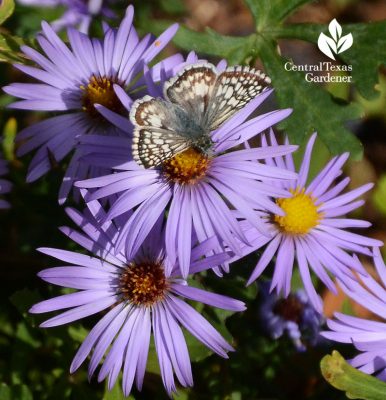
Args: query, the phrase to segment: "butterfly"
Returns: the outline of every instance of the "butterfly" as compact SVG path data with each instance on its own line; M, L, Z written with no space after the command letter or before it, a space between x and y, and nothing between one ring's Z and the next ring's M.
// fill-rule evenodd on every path
M271 81L263 72L246 66L232 66L219 73L214 65L207 63L198 63L186 67L164 84L163 93L165 99L146 96L134 102L130 114L130 119L134 126L132 150L134 160L140 165L146 168L159 167L166 161L189 148L193 148L206 155L210 156L213 145L211 138L211 132L215 130L260 93L268 88Z

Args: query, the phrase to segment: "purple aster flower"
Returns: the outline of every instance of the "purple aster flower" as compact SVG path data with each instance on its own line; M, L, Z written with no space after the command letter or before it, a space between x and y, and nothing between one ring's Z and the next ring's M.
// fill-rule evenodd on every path
M52 159L60 161L75 148L78 138L87 134L115 136L124 135L123 131L110 124L95 108L94 104L100 104L119 113L125 111L113 86L130 91L134 80L143 69L167 44L176 32L178 25L173 25L154 41L149 34L140 40L132 24L134 8L130 6L118 29L106 28L104 40L92 39L72 28L68 29L69 49L46 22L42 23L43 32L37 39L45 55L27 46L22 47L23 52L37 64L40 68L22 65L15 65L19 69L43 83L15 83L5 87L4 91L23 100L13 103L11 107L17 109L64 112L64 114L55 116L26 128L18 134L17 140L20 144L17 155L21 156L37 148L36 153L30 165L27 181L31 182L39 178L51 168ZM89 176L99 176L102 172L98 169L78 164L79 155L75 153L68 167L59 195L60 203L64 202L72 186L74 179L83 179ZM181 62L183 57L176 55L163 61L163 65L171 67Z
M1 178L0 179L0 195L10 192L11 188L11 184L8 180ZM7 162L1 158L1 154L0 156L0 177L7 174L8 173L8 169ZM9 208L10 204L6 201L2 199L0 199L0 209Z
M261 285L262 301L259 311L260 321L267 334L276 340L286 334L289 337L298 351L305 351L308 346L315 347L323 342L323 337L320 336L320 330L325 321L323 317L316 311L310 302L306 294L302 289L290 294L287 298L278 297L275 293L269 293L270 282L266 282Z
M248 281L249 285L258 278L276 254L276 260L271 289L276 288L277 292L283 291L286 297L290 293L292 272L296 257L302 279L307 293L317 311L322 312L322 303L313 286L309 266L325 285L336 294L336 287L327 271L334 276L352 276L351 268L365 274L363 267L357 258L353 257L351 253L371 254L369 247L382 245L381 241L347 231L346 228L368 228L371 224L366 221L342 217L364 204L364 200L355 200L374 185L370 183L341 195L351 179L345 178L336 184L336 180L342 173L342 167L350 154L346 153L332 158L310 183L307 183L311 156L316 134L313 134L307 145L297 180L290 181L272 181L271 186L289 190L292 194L291 198L277 198L276 203L284 211L285 215L262 211L261 217L266 219L266 230L273 234L269 238L250 225L249 221L244 224L244 233L253 245L244 249L244 255L268 243ZM269 166L285 168L291 171L295 171L294 163L291 154L284 157L276 157L266 161ZM271 145L278 145L275 137L272 131L270 137ZM262 142L263 150L268 145L264 136Z
M103 311L104 315L91 331L80 347L72 362L70 371L74 373L90 354L89 374L91 378L105 355L98 376L99 382L108 377L108 388L113 388L121 368L123 372L123 392L128 397L135 379L137 388L141 390L147 361L151 331L153 335L163 383L169 395L175 391L174 373L182 386L192 386L193 382L188 350L181 327L182 326L212 351L225 358L232 348L201 314L183 300L187 299L232 311L241 311L245 309L244 302L189 286L185 280L180 278L179 267L165 254L161 219L154 227L134 256L129 258L114 248L120 230L112 221L100 226L94 216L104 217L104 211L96 200L88 204L89 208L84 215L73 209L67 209L68 216L82 229L83 234L67 227L61 228L62 232L90 252L92 256L65 250L45 248L39 250L71 265L42 270L39 275L44 281L60 286L78 290L74 293L62 295L36 304L30 309L31 313L42 313L68 309L42 323L41 327L52 327L69 323ZM208 257L203 257L213 246L215 241L210 239L192 249L189 273L193 274L211 268L230 257L226 252Z
M92 19L99 15L109 18L115 18L115 13L107 6L114 1L98 0L18 0L19 3L27 6L48 7L52 8L55 7L64 6L66 10L62 16L57 20L52 22L52 26L55 31L58 31L64 28L71 27L71 26L76 27L83 33L87 33Z
M347 315L340 313L334 313L335 319L329 319L327 322L330 331L321 332L323 336L336 342L353 344L360 353L348 362L353 366L368 374L376 374L378 378L386 381L386 288L386 267L378 247L373 249L374 261L377 274L380 279L380 283L369 275L364 276L360 276L360 280L339 280L339 284L346 295L382 319L382 321L376 321Z
M86 163L93 163L101 167L109 167L114 169L117 173L76 183L76 186L91 189L87 201L111 196L117 194L117 198L113 203L107 214L107 220L113 219L131 210L135 210L121 230L117 243L118 252L125 247L130 257L135 254L159 217L168 211L168 217L166 223L166 251L171 260L179 260L183 277L187 276L189 266L192 232L199 242L214 236L218 239L217 250L221 252L226 245L236 254L241 254L241 242L248 242L233 211L235 209L257 229L264 230L264 224L259 221L256 210L261 209L284 215L280 207L270 200L269 196L286 197L289 193L277 186L270 184L271 180L295 179L296 173L274 166L268 166L258 161L287 154L295 150L298 146L278 145L262 148L237 150L233 149L290 115L290 109L274 111L246 120L272 91L268 90L258 96L232 117L211 133L211 139L215 144L212 156L206 156L192 147L167 160L160 168L142 168L132 158L131 139L94 137L84 137L81 141ZM128 98L123 103L131 105ZM224 69L223 62L217 69Z

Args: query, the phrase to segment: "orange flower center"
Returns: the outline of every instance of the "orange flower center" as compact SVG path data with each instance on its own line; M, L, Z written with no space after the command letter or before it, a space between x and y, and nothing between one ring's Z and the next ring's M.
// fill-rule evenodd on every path
M203 178L206 174L210 161L207 156L193 148L190 148L180 153L163 163L163 172L167 179L180 184L191 184Z
M168 287L167 282L162 265L158 263L149 262L134 263L129 264L120 277L120 290L124 297L126 299L137 305L142 305L149 306L163 299L164 294Z
M100 104L117 113L121 114L124 112L124 108L116 94L113 85L118 82L116 79L107 77L100 77L92 76L87 86L79 86L83 92L82 101L82 107L85 112L94 119L103 119L99 112L95 109L94 104Z

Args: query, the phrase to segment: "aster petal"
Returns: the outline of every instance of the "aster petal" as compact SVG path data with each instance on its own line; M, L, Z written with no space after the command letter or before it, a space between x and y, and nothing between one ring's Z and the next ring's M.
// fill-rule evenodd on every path
M354 202L344 206L338 207L333 209L329 209L324 212L325 217L331 218L334 217L345 215L351 212L360 207L365 203L363 199L358 201Z
M58 249L50 248L38 248L37 250L42 253L53 257L62 261L86 267L93 267L97 268L101 267L102 269L106 266L109 267L109 264L97 258L70 251Z
M350 177L346 177L336 185L332 188L324 193L323 195L319 196L315 202L316 205L318 205L333 198L334 198L346 188L350 181Z
M232 253L228 252L223 252L221 253L207 256L204 258L200 260L194 262L190 265L190 269L189 271L191 274L201 272L220 265L224 265L226 262L230 261Z
M384 244L379 240L370 238L357 234L349 232L329 226L321 225L319 228L326 232L333 237L339 238L343 240L365 246L372 247L382 246Z
M299 240L299 244L302 248L305 254L307 261L315 273L318 277L327 287L330 291L337 295L338 294L337 289L335 284L325 270L312 248L312 245L309 245L309 241L305 240Z
M325 202L320 206L319 211L322 212L330 208L334 208L343 206L352 201L363 194L364 193L371 189L374 185L373 183L368 183L356 189Z
M150 176L144 176L142 173L137 176L133 176L129 179L111 184L110 185L100 189L88 197L90 200L111 195L117 193L117 190L122 191L126 189L129 189L118 197L118 199L114 202L106 216L106 220L111 220L123 214L141 204L148 199L156 195L162 189L164 185ZM134 187L136 181L138 186Z
M120 251L126 241L127 258L131 260L158 219L161 214L165 209L171 198L171 192L169 187L166 185L160 189L159 192L155 194L150 198L141 204L133 214L128 222L123 229L117 243L117 251ZM125 234L130 231L130 236Z
M118 305L106 313L101 320L94 326L80 346L71 364L70 369L71 373L75 372L85 360L103 332L110 326L112 322L121 311L123 307L122 305Z
M289 154L296 150L299 146L289 145L278 145L276 146L268 146L256 148L251 148L242 150L238 150L223 154L217 157L216 160L221 160L221 162L230 162L244 160L242 161L264 159L273 157L277 157Z
M246 308L245 304L242 302L229 297L216 294L197 288L185 285L175 284L171 284L171 290L175 293L191 300L197 301L202 303L223 309L233 311L244 311Z
M309 140L307 144L303 159L299 172L299 177L297 183L298 187L304 187L307 181L310 163L313 148L317 135L318 134L314 133Z
M165 306L176 319L193 335L206 346L216 353L225 358L228 358L226 351L233 351L233 349L225 340L199 313L186 303L174 296L168 296L165 302Z
M285 298L289 295L290 289L292 272L294 260L294 242L293 238L287 235L283 235L283 238L280 245L278 252L273 276L270 289L271 291L276 287L278 292L283 290Z
M321 225L325 225L337 228L367 228L371 226L372 225L370 222L363 220L344 218L337 218L331 219L325 218L321 221Z
M94 302L77 307L62 313L54 317L47 320L40 325L40 327L52 327L61 325L69 323L97 313L113 305L117 301L117 297L115 295L106 297Z
M54 311L63 309L68 308L80 306L91 303L98 300L111 296L112 292L111 290L105 290L86 290L59 296L46 300L40 302L31 307L29 311L31 313L42 313Z
M261 256L256 266L247 282L247 286L254 282L258 278L268 265L272 259L278 248L282 240L282 236L279 234L277 234L268 245Z
M126 318L123 322L119 321L120 327L117 331L116 337L108 352L98 375L98 380L99 382L106 378L107 374L109 377L108 386L110 391L115 383L122 366L127 347L130 340L135 322L139 319L138 316L141 311L130 306L126 306ZM136 364L133 359L134 368ZM121 383L124 387L124 382Z
M154 307L152 314L152 324L154 337L154 341L159 364L161 373L162 380L165 388L170 396L172 392L176 392L176 389L174 381L172 365L171 360L164 343L163 338L160 320L160 312L157 307Z
M314 307L319 313L323 313L323 303L320 297L317 293L314 287L310 274L307 261L307 258L299 241L295 241L296 251L296 256L298 263L300 272L304 286L311 302Z
M221 141L221 139L230 133L238 126L242 123L255 111L257 107L261 104L271 95L273 91L272 89L268 89L261 93L253 99L233 116L222 124L212 135L212 139L216 142L217 141ZM198 61L192 61L193 63ZM216 68L220 71L218 67Z
M192 235L192 215L190 211L191 207L190 191L182 190L182 196L180 206L180 214L177 227L177 248L178 260L181 271L182 277L184 278L188 277L191 258L191 249L192 245L191 241Z
M132 129L133 131L133 127L132 125L128 119L103 106L103 105L98 104L94 104L95 109L107 120L118 128L125 132L126 133L131 135Z
M97 341L92 355L90 361L88 369L88 374L89 378L91 378L106 352L111 345L114 339L118 333L122 328L123 325L133 324L132 320L135 320L139 312L135 308L132 313L130 307L124 307L121 311L107 327L101 334Z
M139 309L138 315L133 325L132 331L130 335L130 339L127 345L124 364L122 379L122 385L125 396L129 396L134 380L137 368L138 360L140 353L141 349L142 333L143 324L145 321L145 315L146 311L143 309Z
M332 158L323 169L312 181L307 188L305 194L311 194L315 197L321 196L329 187L332 183L341 173L341 168L347 160L349 156L349 153L345 153L340 156Z
M238 126L238 128L234 129L228 134L222 137L220 141L215 145L214 152L219 153L224 152L229 149L243 143L253 137L264 131L266 129L279 122L287 117L292 113L292 109L284 109L270 112L259 116L248 121Z
M158 312L158 321L160 328L164 345L167 351L176 375L179 381L184 387L193 385L193 381L188 349L183 335L181 329L176 322L174 318L163 304L158 304L156 308Z

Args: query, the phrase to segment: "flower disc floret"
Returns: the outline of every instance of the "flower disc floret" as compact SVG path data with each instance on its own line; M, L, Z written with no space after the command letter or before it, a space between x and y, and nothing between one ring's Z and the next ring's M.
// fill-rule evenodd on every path
M102 77L92 76L86 86L83 85L79 87L83 91L82 102L82 109L86 112L93 118L99 119L103 119L98 111L95 109L94 104L99 104L119 114L121 114L124 109L114 90L114 84L118 83L116 79L108 77Z
M319 223L321 216L315 203L315 199L310 195L306 194L304 189L289 190L294 196L287 198L280 198L275 202L287 213L283 216L277 215L274 216L274 220L278 225L282 231L291 234L306 234Z
M284 320L297 322L298 324L301 320L302 315L304 306L297 297L296 295L290 294L287 298L283 298L278 300L273 309L274 314L278 315L284 319Z
M120 286L121 292L126 299L137 305L142 305L149 306L163 299L165 291L167 288L167 282L162 265L163 264L146 261L145 262L135 263L130 263L120 277Z
M191 184L204 177L208 169L211 160L204 154L192 148L190 148L180 153L168 160L163 165L163 172L166 178L176 183L185 184Z

